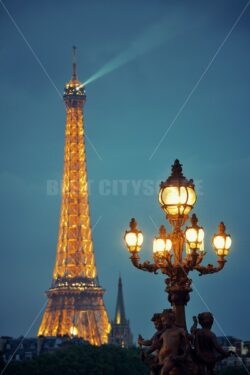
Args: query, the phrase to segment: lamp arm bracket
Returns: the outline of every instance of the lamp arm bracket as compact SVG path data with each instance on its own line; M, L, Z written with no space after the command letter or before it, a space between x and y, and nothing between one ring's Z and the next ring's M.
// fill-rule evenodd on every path
M148 261L146 261L142 263L140 263L140 259L138 255L137 254L133 254L130 258L133 265L137 268L143 271L151 272L152 273L156 274L160 267L155 264L152 264Z
M173 265L172 260L173 256L171 253L170 255L166 257L166 259L169 270L172 270L173 269Z
M192 253L194 254L190 254L186 255L186 256L183 261L183 267L190 271L196 268L194 267L199 264L202 260L202 258L200 261L200 255L197 254L199 253Z
M200 264L207 253L208 252L203 251L205 252L202 252L199 256L197 260L197 265L201 265Z
M170 277L172 277L173 273L173 268L171 264L171 267L170 267L166 265L167 266L161 267L161 271L163 275L164 274Z
M218 265L217 267L213 266L215 265L209 264L206 266L197 265L193 268L199 272L199 276L216 273L220 271L224 268L226 261L225 259L221 258L219 258L218 261Z

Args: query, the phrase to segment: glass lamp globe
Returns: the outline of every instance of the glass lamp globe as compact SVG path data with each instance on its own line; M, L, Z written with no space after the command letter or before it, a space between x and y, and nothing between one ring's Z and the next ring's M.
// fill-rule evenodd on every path
M127 230L124 237L128 250L132 253L140 251L143 243L143 236L141 231L137 229L137 223L135 219L133 217L130 222L130 230Z
M203 242L204 244L204 238L205 232L204 234L204 229L198 225L198 219L197 217L194 213L191 218L191 226L186 228L185 235L186 241L190 250L198 250L203 251L204 249Z
M169 254L172 248L172 241L168 238L165 226L162 225L159 230L159 236L155 237L153 243L153 252L154 256L161 258L167 256L168 252Z
M213 236L213 244L216 254L223 257L228 255L231 247L232 242L231 237L230 235L226 233L226 228L223 222L221 222L218 227L218 233Z
M159 203L169 219L176 219L182 217L187 217L187 216L193 207L196 201L196 194L194 185L193 180L187 180L183 175L182 170L182 166L179 161L180 160L175 160L174 164L172 167L172 174L166 181L161 183L160 187L159 198Z

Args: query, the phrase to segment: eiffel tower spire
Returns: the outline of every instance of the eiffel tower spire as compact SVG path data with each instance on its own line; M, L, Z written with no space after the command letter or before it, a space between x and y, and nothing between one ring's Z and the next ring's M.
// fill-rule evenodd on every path
M77 70L76 55L76 46L73 46L72 49L72 80L77 80Z
M46 336L71 335L80 337L97 346L108 342L109 325L107 313L103 301L104 290L100 286L98 280L93 247L90 219L88 196L88 186L84 137L83 107L86 101L85 87L77 80L76 71L75 48L73 48L73 66L72 79L65 85L64 100L66 107L66 122L62 198L57 251L51 288L46 292L48 299L47 305L38 334Z

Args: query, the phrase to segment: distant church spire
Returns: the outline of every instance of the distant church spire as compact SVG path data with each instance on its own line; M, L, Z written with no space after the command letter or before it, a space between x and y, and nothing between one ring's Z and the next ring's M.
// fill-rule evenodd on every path
M121 276L119 276L118 287L117 300L116 304L115 323L118 324L122 324L126 323L126 319L124 303L123 292L122 281Z
M111 323L111 331L109 337L109 343L117 346L124 347L129 347L133 346L133 338L132 334L130 330L129 322L126 318L124 301L123 292L123 288L121 276L119 276L118 285L117 299L116 304L115 319Z

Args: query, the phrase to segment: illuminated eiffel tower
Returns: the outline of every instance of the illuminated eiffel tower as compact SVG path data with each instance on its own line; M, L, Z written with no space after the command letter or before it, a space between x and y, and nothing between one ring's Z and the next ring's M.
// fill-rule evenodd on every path
M51 288L46 292L48 301L39 330L37 335L50 336L60 336L67 335L80 337L95 345L107 344L110 326L103 299L104 290L100 287L97 275L91 230L88 197L88 190L84 136L83 115L83 107L86 101L85 87L77 79L76 70L75 47L73 47L73 71L71 80L65 85L64 100L66 107L66 124L63 183L62 192L62 199L57 252Z

